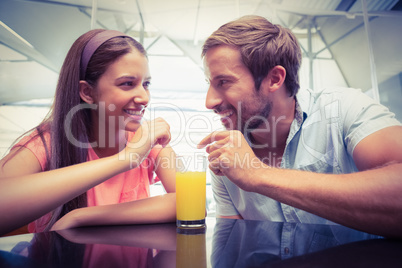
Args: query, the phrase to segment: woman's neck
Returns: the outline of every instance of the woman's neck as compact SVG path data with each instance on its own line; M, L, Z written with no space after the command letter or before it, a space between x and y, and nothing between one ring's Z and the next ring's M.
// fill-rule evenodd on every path
M93 148L94 152L98 155L99 158L107 157L116 154L125 148L127 141L127 135L126 131L122 130L119 130L111 134L113 134L114 135L110 135L110 133L104 132L97 132L94 136L94 140L96 144Z

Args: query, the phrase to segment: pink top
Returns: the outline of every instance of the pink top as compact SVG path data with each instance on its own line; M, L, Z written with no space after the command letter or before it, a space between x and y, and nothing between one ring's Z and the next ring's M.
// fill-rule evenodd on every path
M95 206L121 203L146 198L150 196L149 185L159 181L157 176L154 177L154 171L156 158L162 148L161 146L155 146L151 151L148 156L139 167L119 174L92 188L87 191L87 198L88 206ZM37 158L43 171L46 163L46 155L44 146L39 136L25 145ZM39 232L43 231L51 217L51 213L49 213L29 224L27 229L31 232ZM91 147L89 148L87 161L91 161L99 158ZM36 134L35 132L21 139L14 147L21 146L32 136ZM47 144L49 144L50 135L47 132L44 136ZM128 137L129 141L133 137L134 133L129 133Z

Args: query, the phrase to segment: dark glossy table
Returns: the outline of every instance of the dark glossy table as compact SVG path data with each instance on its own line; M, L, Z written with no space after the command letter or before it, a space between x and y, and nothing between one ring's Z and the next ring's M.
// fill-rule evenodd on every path
M340 226L282 223L278 222L217 219L207 217L207 229L199 230L194 234L183 234L172 224L90 227L43 233L19 235L0 238L0 267L165 267L314 267L402 267L402 241L386 239Z

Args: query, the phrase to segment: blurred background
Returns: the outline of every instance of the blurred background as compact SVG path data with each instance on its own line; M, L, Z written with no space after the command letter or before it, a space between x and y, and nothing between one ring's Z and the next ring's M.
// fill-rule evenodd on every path
M219 119L204 107L207 85L205 81L200 53L203 42L213 31L223 24L244 15L254 14L263 16L273 22L289 28L296 34L303 50L303 61L300 76L302 88L319 88L331 86L341 86L359 88L386 106L402 121L402 1L392 0L174 0L0 0L0 155L5 155L14 139L39 123L49 110L55 90L58 74L67 51L76 38L90 29L99 28L120 30L132 36L142 43L148 52L152 79L150 108L147 113L149 120L162 115L171 125L173 138L172 145L177 152L193 150L200 139L212 131L221 128Z

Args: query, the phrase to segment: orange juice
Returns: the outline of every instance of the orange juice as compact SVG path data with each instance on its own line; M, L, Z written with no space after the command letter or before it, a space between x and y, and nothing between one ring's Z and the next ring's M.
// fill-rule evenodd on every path
M177 219L181 221L190 221L201 220L205 219L206 203L206 172L196 172L190 171L188 172L176 172L176 201Z
M196 268L203 268L207 267L206 248L206 244L205 233L201 234L192 235L184 234L177 234L176 239L176 268L189 268L187 267Z

